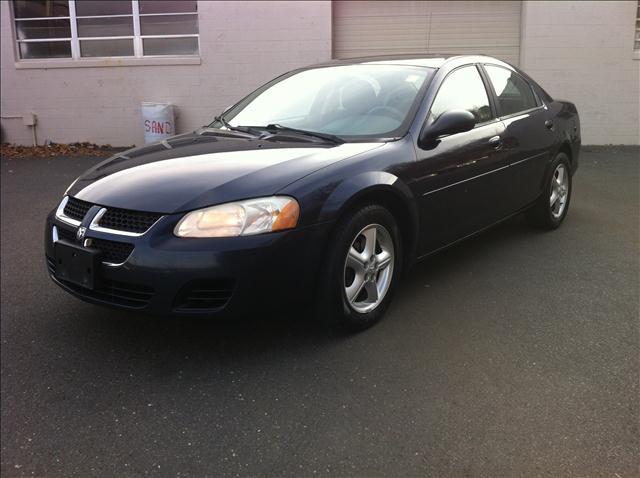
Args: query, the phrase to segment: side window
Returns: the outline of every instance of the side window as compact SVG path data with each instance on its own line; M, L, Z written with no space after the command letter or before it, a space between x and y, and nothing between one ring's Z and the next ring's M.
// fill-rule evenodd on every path
M456 109L463 109L472 113L476 118L477 123L489 121L492 117L488 96L480 74L475 66L468 66L453 71L444 81L439 90L431 108L428 120L428 123L433 123L440 115L446 111Z
M536 100L530 85L521 77L517 74L505 68L489 65L484 65L490 80L497 96L501 115L506 116L533 108L537 106Z

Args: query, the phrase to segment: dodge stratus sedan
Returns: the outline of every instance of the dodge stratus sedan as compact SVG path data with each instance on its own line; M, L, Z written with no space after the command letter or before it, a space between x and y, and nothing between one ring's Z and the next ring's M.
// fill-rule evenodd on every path
M160 314L236 316L278 307L304 315L307 310L356 331L377 322L388 307L403 272L416 261L522 212L534 226L556 229L567 215L580 146L580 123L574 104L554 99L524 72L488 56L440 56L433 57L393 56L330 62L289 72L262 86L217 117L209 126L156 143L117 154L78 177L46 220L45 251L50 277L67 292L92 303Z

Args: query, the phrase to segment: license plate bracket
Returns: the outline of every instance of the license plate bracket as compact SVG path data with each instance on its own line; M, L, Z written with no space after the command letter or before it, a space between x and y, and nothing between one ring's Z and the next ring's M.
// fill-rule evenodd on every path
M56 276L58 278L89 289L95 289L98 283L101 252L98 250L85 248L63 240L55 242L54 246L54 250L56 265Z

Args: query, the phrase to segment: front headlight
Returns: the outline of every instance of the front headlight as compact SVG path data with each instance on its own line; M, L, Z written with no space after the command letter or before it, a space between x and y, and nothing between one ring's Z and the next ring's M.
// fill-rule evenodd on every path
M300 210L297 201L291 197L276 196L264 198L254 199L223 204L194 211L186 214L175 227L174 234L179 237L231 237L245 235L251 235L294 228L297 223Z

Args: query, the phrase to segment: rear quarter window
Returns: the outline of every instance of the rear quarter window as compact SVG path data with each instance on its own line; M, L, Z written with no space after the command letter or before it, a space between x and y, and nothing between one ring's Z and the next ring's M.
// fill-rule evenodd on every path
M507 116L534 108L538 106L535 95L529 83L516 73L505 68L491 65L483 65L495 91L501 116Z

